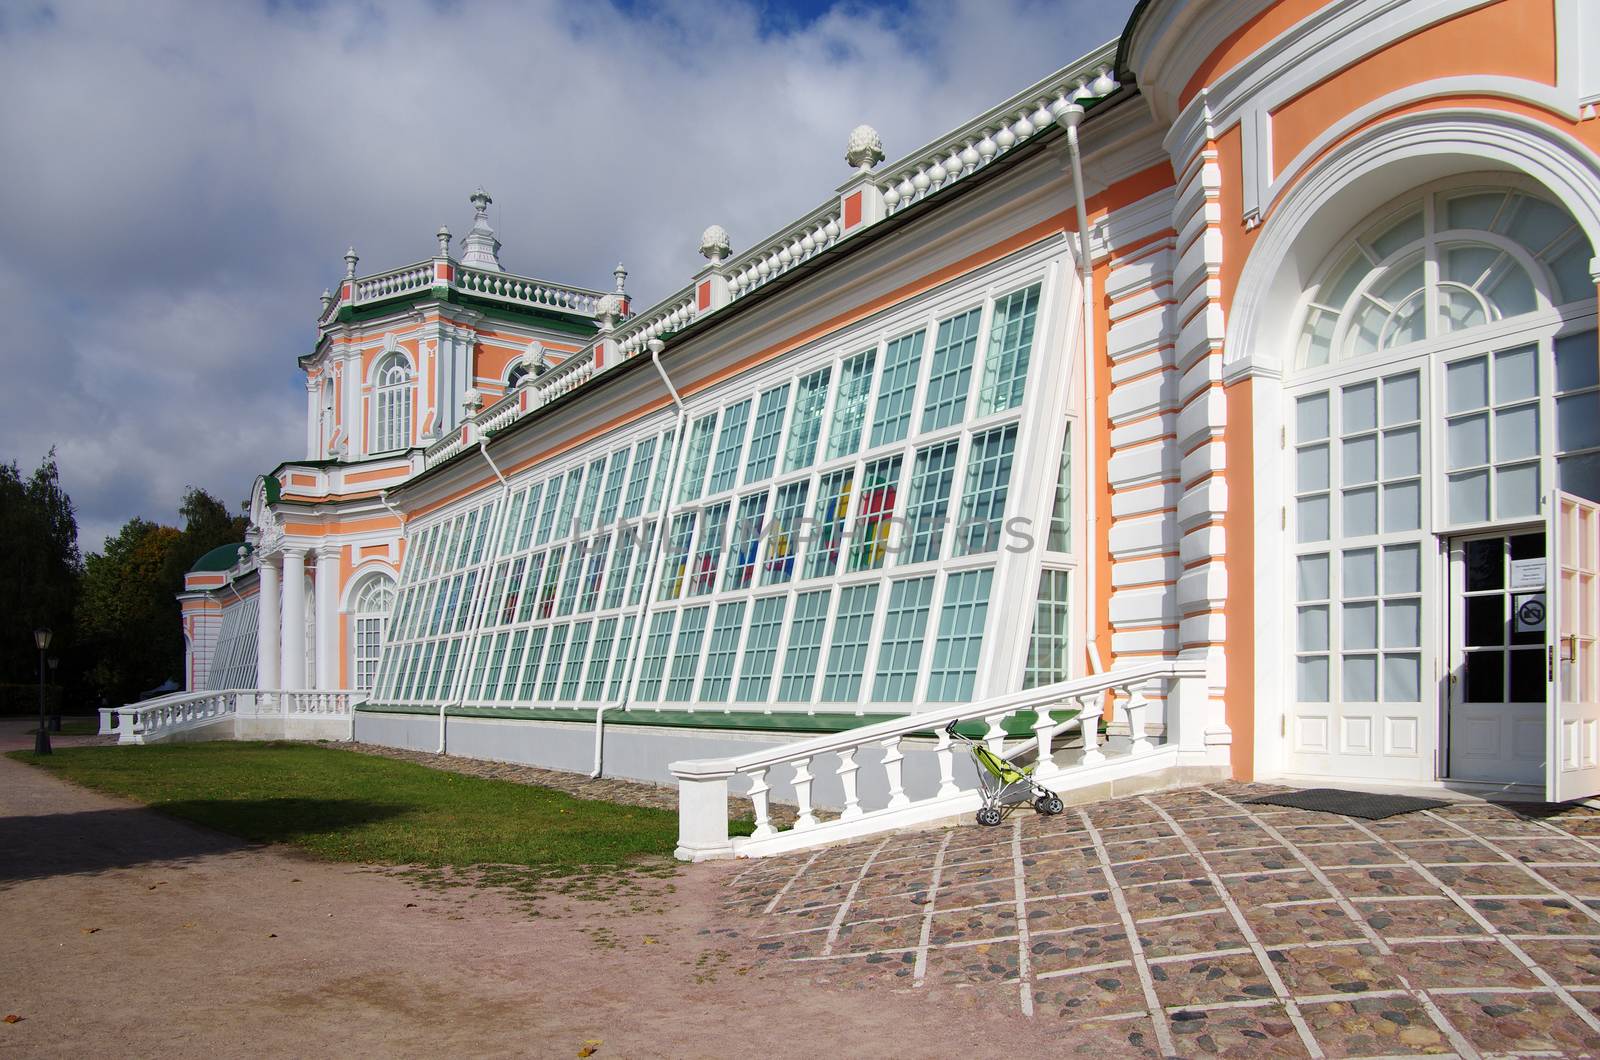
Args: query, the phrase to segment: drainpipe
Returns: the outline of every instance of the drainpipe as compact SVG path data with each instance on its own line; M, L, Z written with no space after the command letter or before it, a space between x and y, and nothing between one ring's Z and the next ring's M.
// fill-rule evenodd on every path
M1096 431L1095 412L1097 396L1097 375L1095 368L1093 268L1090 253L1090 226L1087 212L1078 128L1085 114L1084 108L1076 103L1068 103L1057 115L1056 120L1066 131L1071 161L1078 226L1078 253L1082 302L1082 327L1085 374L1085 400L1091 445ZM1086 506L1087 537L1091 552L1098 546L1098 477L1100 470L1092 456L1085 463L1089 502ZM1101 673L1104 668L1098 645L1098 624L1091 609L1086 646L1091 673ZM1093 610L1096 599L1096 565L1091 563L1084 566L1085 596Z
M478 444L479 451L486 463L499 481L501 489L501 497L495 517L494 527L489 536L487 548L492 558L493 550L498 549L508 512L509 481L489 455L486 437L480 436ZM454 698L455 705L463 706L470 672L470 662L482 635L483 622L488 608L486 603L485 610L480 612L464 651L461 675L460 694ZM439 740L436 754L446 754L446 742L447 710L452 697L442 698L439 710Z
M687 412L680 395L659 358L666 344L660 339L652 339L647 343L652 362L677 410L676 443L671 454L657 534L651 545L652 553L646 568L642 598L636 620L635 635L622 686L622 696L617 702L597 707L595 722L594 763L590 778L599 778L603 771L604 714L610 709L626 709L631 693L631 684L646 637L645 624L653 597L650 587L656 574L669 529L667 520L681 467L679 458L686 446Z

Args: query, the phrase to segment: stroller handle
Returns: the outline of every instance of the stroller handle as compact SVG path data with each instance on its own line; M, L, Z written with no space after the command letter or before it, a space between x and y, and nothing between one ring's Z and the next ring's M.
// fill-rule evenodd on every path
M956 735L956 728L959 720L952 720L945 728L945 732L953 736Z

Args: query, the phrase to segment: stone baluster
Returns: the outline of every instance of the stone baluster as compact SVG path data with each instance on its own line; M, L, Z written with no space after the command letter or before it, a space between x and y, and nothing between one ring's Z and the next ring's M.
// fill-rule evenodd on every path
M1136 755L1148 753L1154 748L1151 742L1147 737L1145 728L1148 700L1145 693L1146 685L1142 683L1128 689L1129 697L1126 707L1129 724L1131 744L1130 753Z
M1081 761L1082 765L1092 765L1105 761L1105 755L1099 748L1099 728L1101 701L1098 694L1076 700L1080 708L1079 725L1083 738L1084 751Z
M1057 770L1053 759L1052 744L1054 721L1049 710L1042 706L1036 710L1036 719L1032 727L1036 743L1036 765L1035 776L1041 778L1054 774Z
M892 809L908 805L909 800L903 789L902 766L904 756L900 748L901 736L894 736L880 742L884 750L883 766L887 777L889 792L888 808Z
M955 795L959 790L954 781L954 751L952 738L944 728L940 728L937 733L936 757L940 776L939 799Z
M766 781L768 769L764 767L750 772L751 786L748 795L753 805L755 825L751 838L763 838L776 834L771 822L769 802L770 787Z
M798 807L798 812L794 830L799 831L813 828L819 823L813 812L811 787L814 778L809 769L811 759L808 757L795 760L792 764L794 770L793 785L795 790Z
M998 756L1003 754L1005 734L1002 723L1007 714L1003 713L987 715L985 719L988 727L984 735L984 742L990 751Z
M839 763L837 772L843 788L845 803L840 820L849 820L862 816L857 789L857 772L859 765L855 760L856 748L838 751Z

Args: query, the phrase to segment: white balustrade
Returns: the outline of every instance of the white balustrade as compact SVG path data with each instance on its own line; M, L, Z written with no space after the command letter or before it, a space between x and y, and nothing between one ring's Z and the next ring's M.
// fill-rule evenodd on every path
M144 744L166 739L182 732L228 719L290 717L327 718L348 717L364 695L346 690L279 690L230 689L176 694L101 710L100 734L117 735L119 743Z
M983 743L1008 760L1032 753L1038 775L1053 791L1067 791L1188 765L1226 770L1226 727L1205 689L1205 663L1199 660L1148 660L1100 674L971 703L953 705L725 759L680 762L670 765L680 787L680 858L768 855L943 819L976 810L980 803L976 788L956 782L956 756L965 750L953 743L945 727L956 722L983 722ZM727 792L731 777L748 776L757 825L750 837L730 838L727 829ZM792 828L778 829L770 817L772 767L788 765L799 816ZM834 820L819 822L815 810L818 777L813 773L813 762L834 762L829 799L842 797L843 812ZM1159 745L1147 738L1148 689L1158 684L1166 689L1165 727ZM1103 745L1098 729L1108 692L1116 719L1127 726L1112 728L1114 740ZM937 783L925 772L914 772L908 784L907 747L937 768ZM1082 735L1082 749L1054 746L1058 736L1074 728ZM859 751L874 746L883 752L874 764L858 758ZM862 769L876 768L875 783L863 784Z
M516 276L509 274L457 266L454 286L459 290L476 295L517 304L592 317L596 315L603 292Z

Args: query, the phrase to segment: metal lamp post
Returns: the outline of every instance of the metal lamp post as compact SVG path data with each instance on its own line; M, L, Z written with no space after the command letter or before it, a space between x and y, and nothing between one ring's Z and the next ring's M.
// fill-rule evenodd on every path
M47 755L52 753L46 722L45 683L46 660L45 655L51 641L52 633L47 627L34 630L34 638L39 654L39 715L34 752L37 755Z
M59 688L57 675L60 659L54 655L50 655L47 661L48 665L50 682ZM58 733L62 731L62 714L58 704L58 709L49 715L50 731Z

